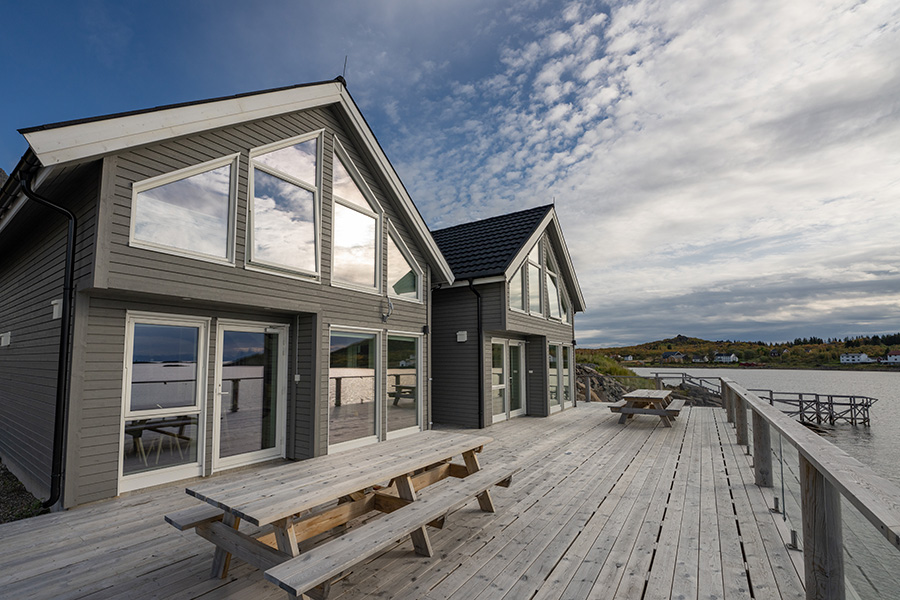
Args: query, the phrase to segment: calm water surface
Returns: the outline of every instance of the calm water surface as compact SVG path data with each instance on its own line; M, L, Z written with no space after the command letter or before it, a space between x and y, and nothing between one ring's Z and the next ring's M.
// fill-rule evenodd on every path
M780 392L808 392L812 393L867 396L878 398L870 413L872 424L869 428L846 425L837 426L829 439L846 452L869 466L877 473L888 479L900 484L900 370L890 372L746 369L712 368L691 369L687 368L641 368L632 370L644 376L657 372L665 373L684 372L697 377L729 377L745 388L756 389L768 389Z

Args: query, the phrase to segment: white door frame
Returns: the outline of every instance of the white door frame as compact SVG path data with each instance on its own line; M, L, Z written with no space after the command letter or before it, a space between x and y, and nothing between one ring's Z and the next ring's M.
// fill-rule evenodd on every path
M223 319L218 319L216 323L216 349L213 410L212 455L212 471L214 472L280 457L284 457L287 401L287 366L289 326L284 324L270 324L258 322ZM225 330L258 333L274 333L279 335L277 366L278 371L276 395L276 442L274 447L225 458L220 457L222 388L223 339Z
M519 357L520 361L519 368L519 385L521 408L514 411L511 408L511 402L509 398L509 394L507 394L507 406L509 414L509 418L520 416L526 414L527 410L526 376L525 378L526 368L525 354L526 352L526 342L522 340L508 340L507 347L507 362L510 369L509 376L512 376L511 362L509 359L509 349L515 346L519 348Z

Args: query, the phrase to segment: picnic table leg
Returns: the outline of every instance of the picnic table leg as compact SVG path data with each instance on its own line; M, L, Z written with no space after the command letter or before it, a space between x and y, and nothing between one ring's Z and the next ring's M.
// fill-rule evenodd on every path
M231 554L222 548L217 547L215 551L211 574L212 578L224 579L227 575L230 564ZM222 520L225 525L237 530L241 519L235 516L231 513L226 511L223 516Z
M432 557L434 553L427 533L424 526L411 533L411 537L416 553L423 556ZM405 475L395 479L399 496L403 499L415 502L416 498L415 488L409 475Z
M287 554L293 558L299 555L298 541L297 540L292 518L288 517L277 521L273 523L273 529L278 550Z
M473 450L463 452L463 457L469 475L476 473L481 469L477 456ZM483 512L495 512L495 507L489 492L486 490L477 496L480 507Z

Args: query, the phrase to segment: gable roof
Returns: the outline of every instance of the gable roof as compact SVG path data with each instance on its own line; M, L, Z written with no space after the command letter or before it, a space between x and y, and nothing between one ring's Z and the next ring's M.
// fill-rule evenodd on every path
M574 308L578 312L583 312L585 304L569 254L552 204L462 224L434 231L432 235L452 268L456 280L473 280L500 277L509 279L521 265L530 250L544 232L548 232Z
M21 168L33 168L33 163L50 168L81 163L134 147L250 121L308 109L330 106L336 110L342 123L356 136L359 148L383 177L388 192L396 198L407 224L419 240L435 270L435 281L453 283L453 272L437 246L425 222L368 124L347 90L344 79L339 77L333 81L303 84L193 102L182 103L135 111L45 125L20 130L30 145L6 185L0 186L0 209L9 208L18 193L17 172Z
M552 207L548 205L522 211L462 224L431 232L452 269L456 279L470 279L504 275L518 251L523 247Z

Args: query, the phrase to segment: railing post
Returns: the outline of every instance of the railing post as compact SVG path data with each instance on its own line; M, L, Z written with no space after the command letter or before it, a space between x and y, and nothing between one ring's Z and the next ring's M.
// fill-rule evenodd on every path
M760 487L773 487L771 439L769 425L761 415L754 410L752 414L753 442L753 461L756 485Z
M734 416L734 420L736 431L736 440L738 444L746 446L749 444L748 435L748 428L746 406L743 397L736 393L732 392Z
M734 423L733 397L733 394L730 388L723 382L722 387L722 394L724 407L726 410L726 419L728 423Z
M844 579L840 492L801 454L800 459L800 476L801 482L804 566L807 600L845 600L845 584Z

